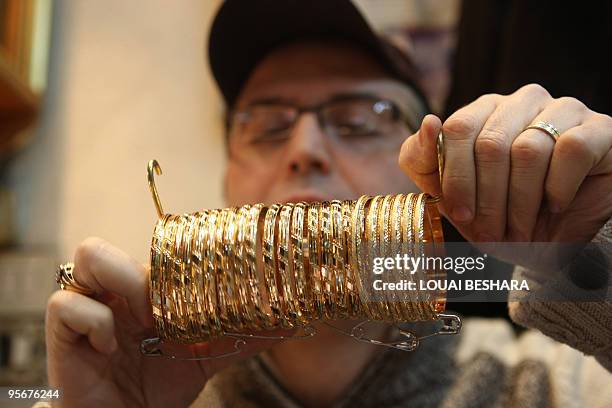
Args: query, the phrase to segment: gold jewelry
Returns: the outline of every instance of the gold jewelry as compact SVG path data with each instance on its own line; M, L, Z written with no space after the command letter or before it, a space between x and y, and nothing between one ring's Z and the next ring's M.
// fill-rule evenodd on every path
M374 277L372 273L373 267L373 261L374 257L378 256L380 251L380 245L378 224L379 220L379 208L381 203L382 205L383 196L377 195L371 201L366 220L366 239L368 243L368 249L364 251L364 255L367 259L366 263L368 266L367 271L368 271L367 275L368 280L367 284L369 288L373 287L373 282L370 280ZM374 315L376 320L385 320L386 312L389 311L385 302L376 302L369 298L368 304Z
M321 319L324 315L324 305L321 270L321 244L319 232L319 207L323 204L319 203L313 203L309 205L307 213L308 237L308 261L312 279L312 286L314 313L314 319Z
M257 204L251 207L248 216L245 234L245 245L246 257L245 261L247 270L248 280L248 285L251 295L251 300L254 306L254 311L256 318L255 326L267 328L274 326L271 315L267 313L263 305L263 294L266 290L263 286L263 278L259 276L261 268L258 268L257 258L258 244L258 231L262 231L262 225L265 218L265 212L262 204Z
M298 203L294 206L291 224L291 245L294 279L296 290L298 306L297 310L300 323L307 323L312 317L312 306L311 298L312 292L309 284L310 280L306 274L307 264L306 266L305 256L308 249L305 245L306 240L305 233L307 228L306 221L306 209L307 207L305 203Z
M298 317L295 291L292 282L292 270L293 266L290 257L290 226L293 208L293 204L285 204L279 209L278 232L278 242L276 246L276 254L278 262L278 275L281 289L280 293L281 307L284 312L287 321L289 325L295 325L298 321Z
M276 279L277 273L277 261L275 252L277 216L281 205L274 204L268 208L265 216L264 227L264 232L262 248L264 275L270 308L274 317L274 325L278 325L284 323L283 313L282 313Z
M74 263L70 262L59 265L56 271L56 283L60 286L61 290L68 290L88 296L95 294L95 291L77 282L73 274L74 267Z
M347 274L345 259L347 259L346 252L346 244L343 217L343 202L334 199L330 204L331 250L331 267L333 279L333 284L335 288L335 314L341 317L347 317L349 310L348 293L346 288Z
M410 290L405 300L392 291L372 295L378 275L373 274L374 258L392 258L401 249L412 256L422 257L437 254L443 238L439 215L432 199L425 194L374 196L362 196L356 201L334 201L319 203L257 205L204 211L186 215L166 215L158 208L161 215L155 227L151 244L151 273L150 296L158 338L145 339L140 350L147 355L165 355L161 350L150 348L167 340L185 343L206 341L222 336L235 338L234 349L224 354L192 359L208 359L237 354L247 338L283 338L244 333L274 328L300 327L307 337L314 335L313 320L356 319L361 321L347 334L358 340L411 351L418 345L419 337L402 330L403 342L384 343L368 338L363 333L364 319L392 322L441 320L444 327L434 334L449 334L458 332L460 321L457 316L444 314L445 295L443 291ZM425 265L408 274L405 278L411 282L443 276L443 271ZM383 276L393 282L407 271L388 270Z
M321 283L323 295L324 307L324 316L330 320L335 314L335 286L333 276L335 272L333 268L333 259L332 226L330 202L323 202L319 207L319 235L321 238Z
M552 138L555 143L560 136L560 133L555 126L548 122L544 121L539 121L534 124L527 126L523 131L530 129L534 129L541 130Z

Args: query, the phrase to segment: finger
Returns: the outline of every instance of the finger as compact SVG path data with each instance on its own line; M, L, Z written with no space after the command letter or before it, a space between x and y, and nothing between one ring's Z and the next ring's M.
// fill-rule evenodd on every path
M87 337L92 347L99 352L109 354L117 349L117 341L115 335L114 320L112 310L107 306L88 297L71 291L61 290L52 294L48 301L47 307L46 326L51 338L62 343L74 343L83 336Z
M503 240L506 231L508 188L510 180L510 151L513 141L553 99L545 89L537 85L528 85L521 88L497 107L488 119L474 142L474 153L476 164L477 194L476 203L476 213L472 226L472 236L476 241L491 242Z
M97 294L101 294L105 291L110 291L126 299L130 310L134 317L145 327L152 327L153 323L151 307L148 294L148 272L143 266L122 251L99 238L92 237L85 240L80 244L75 254L73 275L77 281L94 290Z
M513 141L511 149L511 170L508 194L507 235L511 241L530 241L544 195L544 188L550 161L555 144L555 139L542 130L538 129L526 129ZM553 124L560 133L580 123L583 113L574 107L569 107L562 101L556 100L540 113L530 124L542 121Z
M610 171L612 167L612 156L610 152L612 145L612 127L609 120L598 117L583 124L571 128L561 133L553 152L546 184L546 194L550 210L554 212L562 212L570 205L584 180L589 174L598 175L605 171Z
M441 127L440 119L437 116L429 114L423 120L421 126L417 133L407 138L401 148L398 162L400 167L421 190L433 195L439 195L440 191L438 169L436 139Z
M470 222L475 214L476 194L476 175L474 157L474 141L488 118L495 110L501 95L490 94L482 96L472 103L458 110L447 119L443 125L445 166L443 176L443 184L442 188L443 204L446 212L454 222L461 224Z

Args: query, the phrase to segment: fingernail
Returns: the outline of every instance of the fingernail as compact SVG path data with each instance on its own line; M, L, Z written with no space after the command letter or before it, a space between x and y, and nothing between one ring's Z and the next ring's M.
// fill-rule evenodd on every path
M465 206L455 206L452 211L452 216L453 220L462 223L469 221L472 219L472 213L470 209Z

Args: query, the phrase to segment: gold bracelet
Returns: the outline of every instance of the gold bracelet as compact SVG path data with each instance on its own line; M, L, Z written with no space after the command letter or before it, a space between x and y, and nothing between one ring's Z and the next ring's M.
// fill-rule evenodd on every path
M235 282L240 306L240 313L243 317L242 322L244 328L255 329L258 327L255 325L256 319L255 312L255 308L249 295L249 276L247 262L247 252L246 237L249 213L251 206L246 205L238 209L236 220L236 231L234 236L236 247L234 253L234 269L236 272Z
M413 222L413 229L416 240L416 247L418 251L418 256L425 260L425 251L423 229L423 224L425 208L425 195L419 194L416 201L415 208L415 218ZM423 293L422 291L415 291L417 298L417 305L419 312L419 316L420 320L433 320L435 316L427 297L427 293ZM421 268L417 271L418 279L424 283L426 280L425 268Z
M324 305L321 270L321 246L319 230L319 211L320 203L314 203L309 206L307 214L308 237L309 249L308 254L309 272L312 282L312 289L314 312L314 319L321 319L324 315Z
M151 243L151 278L150 295L156 331L161 338L186 343L200 342L224 335L237 337L246 329L288 328L296 325L306 327L315 319L368 319L392 322L438 319L445 306L445 291L408 290L406 299L400 299L394 290L371 296L374 257L393 257L401 247L412 256L423 258L438 254L438 244L443 241L439 212L426 194L398 195L361 197L356 201L335 201L320 203L279 204L268 207L260 205L204 211L192 214L163 216L156 225ZM424 262L406 278L413 281L442 276L442 272ZM394 269L386 272L386 280L398 281L404 271ZM352 336L361 337L358 330Z
M332 319L335 314L335 300L334 291L335 293L333 262L331 258L332 246L332 226L330 202L323 202L319 207L319 235L321 238L321 283L323 295L324 307L324 316L328 319Z
M298 203L294 206L291 224L291 245L294 279L296 287L298 306L298 319L301 324L308 324L313 317L312 313L313 303L311 298L312 294L309 276L306 275L306 261L305 252L309 250L305 245L306 238L305 233L307 228L306 221L306 203Z
M293 207L292 203L282 205L279 211L278 218L278 230L277 234L278 240L276 247L277 265L280 284L280 301L283 312L284 320L288 326L292 326L298 323L297 307L295 299L296 297L292 284L292 263L290 259L290 226Z
M380 248L381 250L379 228L378 228L380 217L380 210L384 197L380 195L376 195L372 200L366 220L366 236L368 243L368 250L366 251L368 270L368 287L372 289L373 283L371 280L373 276L373 261L374 257L380 256ZM377 301L370 299L370 307L376 316L376 320L388 321L390 316L386 301Z
M216 238L217 224L221 215L220 210L210 210L208 218L208 225L207 240L204 253L207 264L205 276L206 288L209 290L205 290L207 302L206 301L211 327L211 331L218 333L222 333L222 323L218 312L218 294L216 274L216 250L215 246Z
M345 318L349 316L349 306L348 293L346 288L347 278L347 265L345 264L346 254L346 243L343 219L343 202L338 200L334 200L330 202L331 232L331 267L333 271L335 294L335 314L336 318Z
M352 253L351 243L354 241L352 233L352 215L355 210L355 202L350 200L346 200L342 202L342 219L345 262L345 285L347 296L347 314L350 316L355 316L361 314L361 303L357 286L355 279L354 280L355 271L358 267Z
M256 204L251 209L249 213L249 222L247 228L246 238L247 252L247 263L249 278L249 287L252 294L251 298L255 307L255 313L262 328L269 328L274 327L274 321L272 315L268 312L264 306L265 302L264 297L266 293L265 284L265 279L263 275L263 265L258 264L258 251L261 252L263 248L257 246L262 241L257 232L264 229L265 216L268 210L261 204Z
M366 273L362 255L363 251L363 242L365 239L365 217L367 213L367 208L372 198L368 196L361 196L356 203L351 222L352 239L351 243L350 252L351 276L356 288L358 295L357 301L359 302L360 308L369 318L373 318L373 314L367 306L367 301L362 280L362 275Z
M277 261L275 252L277 216L280 209L281 205L275 204L268 208L265 216L262 249L264 277L266 285L267 293L271 311L274 318L274 325L277 326L283 324L283 315L280 304L280 300L278 291L276 278L277 274Z
M403 249L410 258L414 257L415 253L413 227L413 216L416 199L415 194L409 193L406 197L402 215L402 243ZM409 319L414 319L418 312L417 311L416 301L414 291L407 291L406 296L406 302L404 302L404 309L407 311ZM410 275L411 281L414 281L414 275L416 272L411 270L406 272Z
M165 336L164 313L164 308L163 275L163 268L165 244L167 229L167 223L169 216L165 215L157 221L154 230L151 246L150 292L150 300L152 307L154 326L157 333L161 336Z
M394 254L392 247L392 207L398 196L394 195L388 195L384 197L378 213L378 222L380 246L379 256L386 258L393 258ZM403 319L399 309L395 291L385 291L382 295L381 301L386 302L391 317L393 321L399 321ZM385 272L386 277L397 278L394 269ZM397 282L396 278L391 280Z
M208 281L207 283L205 268L207 268L208 264L204 251L204 246L207 241L208 227L208 211L204 211L196 213L196 224L194 232L192 245L196 262L192 263L193 280L195 287L197 314L198 312L197 324L200 332L204 338L209 338L214 334L210 318L212 315L208 308L208 301L205 294L210 290Z

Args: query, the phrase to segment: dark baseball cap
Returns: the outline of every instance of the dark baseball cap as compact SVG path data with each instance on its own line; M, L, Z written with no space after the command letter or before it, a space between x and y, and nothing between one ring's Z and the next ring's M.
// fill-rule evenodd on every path
M317 39L345 41L356 45L373 56L391 76L411 86L419 95L427 107L426 101L417 84L417 70L408 56L382 37L376 34L355 5L349 0L226 0L221 6L213 22L209 37L209 61L212 73L219 87L228 107L232 107L249 76L260 60L273 50L283 45L295 42Z

